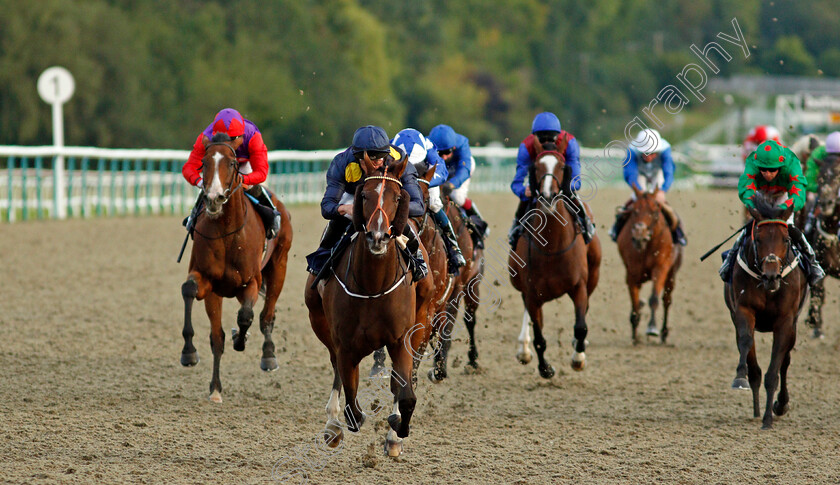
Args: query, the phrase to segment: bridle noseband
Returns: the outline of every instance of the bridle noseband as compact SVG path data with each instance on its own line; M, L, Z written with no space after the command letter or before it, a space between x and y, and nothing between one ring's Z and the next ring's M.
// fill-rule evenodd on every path
M769 219L761 221L753 221L753 226L750 237L750 241L753 255L753 264L756 270L749 267L738 254L737 257L739 265L751 276L756 279L762 280L761 275L756 272L761 270L763 263L767 261L771 256L778 258L779 257L772 253L759 261L757 246L755 239L755 233L758 227L765 224L782 224L787 227L787 221L780 219ZM790 274L799 262L798 256L793 259L790 263L785 264L791 251L790 237L785 237L785 253L783 258L780 263L780 277L784 279L788 275Z
M222 205L226 204L234 193L242 187L242 178L237 176L239 174L237 165L238 161L235 149L227 142L212 142L207 145L207 147L215 145L224 146L231 150L233 155L231 164L230 165L233 172L233 176L230 181L222 196ZM238 182L236 187L233 187L234 180ZM207 192L205 188L205 194Z
M367 231L367 227L372 225L373 217L380 212L385 219L387 230L386 234L390 237L395 237L391 230L391 223L389 218L383 207L384 186L387 181L394 182L401 188L403 186L400 180L387 175L387 168L383 175L379 175L369 176L365 178L365 183L369 180L382 180L378 196L376 208L368 219L367 224L363 226L366 233Z

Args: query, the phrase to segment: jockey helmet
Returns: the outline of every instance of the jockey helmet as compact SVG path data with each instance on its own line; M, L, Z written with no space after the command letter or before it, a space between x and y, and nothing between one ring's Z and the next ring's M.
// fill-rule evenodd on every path
M836 131L831 133L827 136L825 145L827 153L840 153L840 131Z
M561 130L561 125L559 120L556 115L550 112L544 112L537 114L533 121L531 134L535 134L539 131L553 131L559 133Z
M354 154L365 151L370 152L390 152L390 144L387 134L383 128L371 125L367 125L356 130L354 134L351 148Z
M761 143L750 156L753 160L755 165L760 169L778 169L786 165L789 160L794 159L798 161L798 159L792 151L773 140L768 140Z
M670 144L665 140L657 130L653 129L644 129L638 133L634 140L630 143L631 147L642 153L649 154L658 154L670 148Z
M780 143L780 133L778 129L770 125L758 125L752 129L748 135L747 140L756 144L756 145L768 140L774 140Z
M244 134L245 126L243 118L237 110L229 108L227 108L218 112L216 115L212 126L213 134L220 133L224 133L233 138Z
M444 124L439 124L433 128L429 134L429 138L434 144L438 151L446 150L455 148L457 141L456 134L453 128Z
M431 143L417 130L412 128L406 128L397 133L391 143L406 152L410 163L415 164L425 161L428 149L433 147Z

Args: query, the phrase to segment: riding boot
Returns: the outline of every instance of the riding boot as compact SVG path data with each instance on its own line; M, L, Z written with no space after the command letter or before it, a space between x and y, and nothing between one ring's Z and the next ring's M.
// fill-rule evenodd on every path
M182 221L182 225L184 225L188 233L188 234L192 234L195 228L197 217L203 208L204 192L205 191L201 190L198 196L189 216Z
M350 220L342 216L341 218L329 220L327 227L322 236L319 246L320 248L329 249L331 250L339 241L347 228L351 224Z
M723 252L722 255L723 262L719 270L719 274L724 283L727 283L731 281L731 270L735 259L740 249L741 243L746 234L746 229L744 229L735 240L732 249Z
M252 196L256 198L259 204L256 209L262 218L266 228L266 238L270 240L276 236L281 226L281 214L276 208L267 190L261 185L257 184L248 189L248 193Z
M413 281L417 282L423 279L428 273L428 269L419 246L419 241L411 227L407 224L402 234L408 238L405 251L409 259L412 273Z
M792 239L799 249L801 254L806 258L808 274L807 276L809 285L813 286L823 279L825 275L824 271L821 267L815 253L801 231L793 225L791 223L788 227L788 231Z
M443 210L440 210L432 215L434 219L441 231L446 248L448 259L448 270L449 274L458 274L458 268L463 267L466 263L465 259L459 247L457 240L454 235L454 231L448 218Z
M572 196L571 199L577 207L577 211L576 215L578 219L582 232L583 237L586 244L589 244L594 236L595 232L595 227L586 211L583 203L579 198L576 192L572 192Z
M470 209L464 209L468 217L476 216L479 222L476 225L480 232L479 233L482 240L488 236L490 232L489 226L478 210L474 202L470 200Z
M508 235L509 242L513 250L515 250L518 239L523 231L524 227L521 220L527 212L531 204L531 200L520 200L511 228Z

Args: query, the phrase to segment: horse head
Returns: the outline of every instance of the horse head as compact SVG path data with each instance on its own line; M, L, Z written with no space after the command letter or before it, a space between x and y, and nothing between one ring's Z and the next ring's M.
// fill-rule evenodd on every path
M778 207L771 198L767 197L762 192L757 192L753 198L755 208L749 208L750 213L754 219L751 241L754 262L760 273L761 283L771 294L781 289L782 275L790 249L790 241L787 222L793 211L792 206L786 209Z
M212 219L218 218L222 213L223 205L227 202L234 191L241 187L241 177L238 170L238 161L236 155L236 151L243 142L243 137L232 139L225 133L218 133L211 139L203 136L203 142L205 149L205 154L202 160L202 175L204 195L206 206L205 212ZM234 185L238 180L238 185Z
M397 161L390 155L385 156L381 164L372 160L365 152L360 162L364 176L364 180L357 190L354 205L354 224L357 230L365 235L369 251L375 255L383 255L387 253L389 240L401 235L408 221L409 195L402 187L400 179L406 167L407 158Z
M432 165L428 170L418 178L419 187L420 187L425 207L429 207L429 203L430 199L429 193L431 180L432 180L436 171L436 165Z
M838 170L838 161L840 161L840 155L834 154L829 154L825 158L820 167L817 181L819 186L819 206L822 214L830 217L834 214L838 200L838 191L840 191L840 170Z
M634 247L638 252L643 252L652 238L653 230L662 215L660 204L656 200L656 193L661 190L657 187L653 193L647 192L642 192L634 183L632 187L635 195L635 200L629 208L629 216L627 223L631 229L631 240Z
M542 150L538 144L535 165L535 172L539 193L544 198L552 202L559 194L563 181L565 164L563 156L555 150Z

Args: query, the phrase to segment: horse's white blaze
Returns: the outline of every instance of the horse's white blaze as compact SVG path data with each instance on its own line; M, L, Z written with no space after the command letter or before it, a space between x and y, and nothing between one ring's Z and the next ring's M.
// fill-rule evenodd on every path
M219 175L219 166L220 162L223 158L222 154L217 152L213 155L213 159L215 163L214 171L210 186L208 190L208 196L212 197L221 195L223 191Z
M339 389L332 389L330 395L326 408L327 421L338 421L341 408L340 409Z
M530 335L530 318L526 309L523 316L523 321L521 331L518 339L519 343L517 354L517 359L530 361L531 356L530 347L531 338Z
M543 156L539 162L545 164L547 170L547 174L553 174L558 160L555 156ZM551 194L551 186L554 178L550 176L546 176L543 181L543 186L542 190L545 197L549 197Z
M377 227L381 229L383 226L384 222L382 213L380 212L378 216Z

